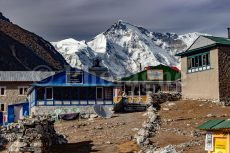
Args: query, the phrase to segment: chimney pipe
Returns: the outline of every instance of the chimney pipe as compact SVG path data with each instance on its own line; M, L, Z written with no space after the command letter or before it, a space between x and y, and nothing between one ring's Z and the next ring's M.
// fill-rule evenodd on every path
M228 32L228 39L230 39L230 28L227 28Z

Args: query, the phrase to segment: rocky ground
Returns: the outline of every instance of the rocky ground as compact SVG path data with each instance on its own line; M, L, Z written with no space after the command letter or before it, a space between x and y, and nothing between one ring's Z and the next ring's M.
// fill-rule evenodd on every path
M111 119L93 118L96 116L91 116L91 118L72 121L59 121L55 123L55 130L59 133L63 134L68 141L68 144L58 145L53 146L50 152L55 153L91 153L95 152L102 153L132 153L139 152L143 147L135 143L135 136L139 133L146 133L144 132L140 132L143 127L147 121L155 118L155 114L149 115L145 115L149 113L141 112L135 113L115 114ZM155 147L162 148L167 148L167 150L177 150L177 152L188 153L204 153L204 142L205 132L196 129L197 126L210 119L224 118L223 119L229 118L230 114L230 107L221 106L210 102L188 101L175 101L173 102L166 102L161 105L161 109L156 114L158 117L158 121L160 125L155 128L153 135L148 136L149 144Z
M164 147L169 145L173 145L176 149L178 151L185 153L201 153L205 152L204 150L204 146L205 132L200 131L196 129L197 126L208 120L213 119L218 119L222 118L225 119L230 117L230 107L226 106L219 106L215 104L209 102L189 101L178 101L174 102L167 102L161 105L161 110L158 112L160 116L161 120L161 128L157 132L155 136L150 140L159 147Z
M70 144L64 146L55 146L53 149L54 152L72 152L76 151L79 153L89 153L91 152L106 153L110 152L115 153L123 153L138 152L140 148L132 140L134 136L141 128L143 123L146 119L145 113L129 113L125 114L116 114L114 118L108 119L103 119L97 118L92 120L70 121L71 122L61 121L56 124L56 130L66 135L70 143ZM229 118L230 114L230 107L220 106L209 102L189 101L176 101L174 102L168 102L161 104L161 108L158 113L161 121L161 125L154 137L150 137L150 141L152 141L155 146L162 148L171 145L178 151L185 153L204 153L204 141L205 133L196 129L196 127L205 121L210 119L225 118Z
M52 149L53 152L58 153L58 152L62 153L66 152L71 153L88 153L92 152L105 153L120 153L135 152L139 151L139 146L132 141L133 137L141 127L143 122L147 117L142 115L145 113L139 112L135 113L115 114L113 118L108 119L94 118L84 120L68 121L60 121L56 123L56 130L60 133L64 134L68 140L69 144L65 145L61 145L55 146Z

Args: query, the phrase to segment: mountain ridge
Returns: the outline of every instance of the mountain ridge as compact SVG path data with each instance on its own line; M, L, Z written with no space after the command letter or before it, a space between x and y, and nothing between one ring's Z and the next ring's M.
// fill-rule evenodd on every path
M33 33L26 30L15 24L14 24L0 13L0 41L1 39L0 47L0 51L1 55L0 62L1 63L0 70L3 71L29 71L39 69L42 67L47 69L56 70L62 70L65 66L69 65L65 60L61 54L55 50L55 49L49 42L45 40L41 37Z
M193 41L203 34L195 32L182 35L178 35L174 33L166 33L152 32L146 29L141 26L136 26L124 21L119 20L103 32L99 34L89 41L79 41L75 40L75 43L68 44L68 39L63 42L63 40L58 42L51 42L54 46L56 50L60 52L69 64L74 67L81 67L86 70L88 67L92 66L92 61L95 57L99 57L102 61L103 65L108 68L114 77L121 77L129 75L136 72L140 71L140 63L142 64L142 68L146 66L152 66L156 65L161 64L172 66L179 66L179 58L173 56L180 51L183 51L191 45Z

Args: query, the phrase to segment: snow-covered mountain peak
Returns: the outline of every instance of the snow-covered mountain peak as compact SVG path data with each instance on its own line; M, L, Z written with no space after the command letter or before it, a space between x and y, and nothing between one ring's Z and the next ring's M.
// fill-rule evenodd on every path
M140 26L136 26L124 21L119 20L104 32L98 35L88 42L83 41L79 41L72 39L68 39L58 42L52 43L57 50L64 56L68 63L69 63L74 67L82 67L86 69L92 65L92 62L95 57L99 57L102 61L103 65L108 68L114 77L121 77L129 75L137 72L141 70L147 66L152 66L156 65L161 64L172 66L179 66L180 62L178 57L173 56L177 53L186 49L199 37L200 33L190 33L183 35L178 35L175 33L166 33L152 32Z

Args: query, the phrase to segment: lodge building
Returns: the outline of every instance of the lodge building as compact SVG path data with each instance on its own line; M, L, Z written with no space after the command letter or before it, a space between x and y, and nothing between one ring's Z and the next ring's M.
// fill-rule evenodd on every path
M63 71L56 74L36 83L32 84L32 88L30 90L28 94L28 98L30 105L31 113L36 115L39 114L48 114L53 111L64 108L69 109L76 108L80 110L88 111L92 111L92 105L98 104L108 106L113 106L113 87L116 85L111 82L103 79L87 72L77 69L70 69L72 70Z
M206 36L201 36L185 51L176 55L181 57L182 85L182 97L185 99L195 99L208 100L228 103L230 100L230 81L229 83L230 77L229 73L230 71L230 39L220 37Z
M118 103L119 102L121 101L122 97L126 97L128 98L128 102L133 103L141 103L143 104L147 102L147 95L149 91L153 93L162 92L181 92L181 88L180 83L181 74L179 69L175 67L171 67L167 66L160 64L162 65L154 66L150 66L145 68L145 70L127 77L125 77L118 81L119 86L116 87L114 91L114 102Z
M0 105L1 111L7 111L7 108L8 104L14 104L26 101L27 96L27 92L30 85L31 84L35 82L40 81L54 74L56 72L52 72L32 71L0 71Z

